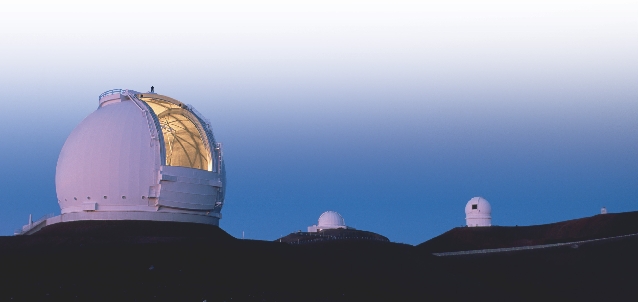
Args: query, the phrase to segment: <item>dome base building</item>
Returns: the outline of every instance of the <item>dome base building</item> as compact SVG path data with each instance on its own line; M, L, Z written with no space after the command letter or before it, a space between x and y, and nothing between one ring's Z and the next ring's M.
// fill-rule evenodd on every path
M354 228L346 226L344 219L339 213L332 211L327 211L321 214L316 225L309 226L307 232L298 231L275 240L277 242L292 244L308 244L323 243L331 241L375 241L390 242L387 237L368 231L358 230Z
M316 232L328 229L354 229L345 225L345 221L342 216L338 213L333 211L326 211L320 215L317 225L313 225L308 227L308 232Z
M164 95L115 88L99 96L97 110L90 114L72 131L61 150L56 169L56 189L61 216L46 217L35 222L31 221L15 234L30 234L47 225L70 221L93 220L139 220L185 222L218 225L224 200L226 179L221 144L215 141L210 123L191 106Z

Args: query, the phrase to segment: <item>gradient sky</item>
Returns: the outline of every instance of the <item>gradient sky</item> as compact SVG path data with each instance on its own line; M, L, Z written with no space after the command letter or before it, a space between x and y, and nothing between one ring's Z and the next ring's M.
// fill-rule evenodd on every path
M4 124L0 154L0 235L8 235L26 223L29 215L58 214L54 178L58 153L72 129L97 107L97 95L114 87L146 91L154 84L156 91L192 105L211 121L217 140L223 142L228 175L227 195L220 226L235 237L271 240L313 224L324 210L339 211L349 226L386 235L393 241L417 244L464 223L464 205L473 196L483 196L492 204L494 225L532 225L590 216L606 206L610 212L638 211L638 3L634 1L319 1L310 3L233 1L231 6L221 1L201 7L198 2L180 1L161 2L109 1L101 6L65 2L0 4L0 117Z

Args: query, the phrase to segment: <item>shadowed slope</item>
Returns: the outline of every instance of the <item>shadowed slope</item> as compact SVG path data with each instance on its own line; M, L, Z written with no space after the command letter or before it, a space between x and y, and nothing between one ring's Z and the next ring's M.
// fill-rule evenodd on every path
M625 237L550 248L498 253L437 257L443 269L450 274L458 276L471 275L478 281L482 282L484 287L476 300L497 301L617 301L632 300L635 295L636 271L638 271L638 236Z
M623 213L607 214L543 225L506 227L501 226L483 227L471 227L455 228L439 236L418 245L417 247L423 251L432 252L445 252L527 246L603 238L638 233L638 212L627 212Z
M481 282L475 282L461 290L457 289L459 277L453 277L436 267L435 256L419 254L413 246L380 241L353 240L338 240L312 245L292 245L279 242L235 239L217 227L166 222L106 221L86 221L52 225L31 236L0 237L0 276L4 280L0 285L0 300L42 301L46 300L67 301L71 300L90 301L204 301L365 301L398 299L402 301L438 298L442 295L453 300L464 300L481 287Z

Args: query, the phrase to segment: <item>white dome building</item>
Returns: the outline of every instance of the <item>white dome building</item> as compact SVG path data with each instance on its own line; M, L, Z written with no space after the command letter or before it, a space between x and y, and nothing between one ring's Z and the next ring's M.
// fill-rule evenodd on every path
M224 200L225 171L220 144L215 141L210 124L192 107L169 97L153 93L142 93L130 90L114 89L99 95L99 106L74 129L65 142L58 160L55 179L58 203L61 209L61 215L24 226L22 234L32 233L46 225L62 222L84 220L143 220L188 222L218 225Z
M308 228L308 232L315 232L320 231L324 229L352 229L345 225L344 218L338 213L334 211L326 211L320 215L317 225L309 226Z
M468 227L482 227L491 226L491 206L487 200L481 197L474 197L467 202L465 209L466 219L466 223Z

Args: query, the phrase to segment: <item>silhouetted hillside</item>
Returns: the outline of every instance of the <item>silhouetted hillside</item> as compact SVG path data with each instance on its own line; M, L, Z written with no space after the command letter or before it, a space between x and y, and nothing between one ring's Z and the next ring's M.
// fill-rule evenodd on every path
M377 240L329 240L314 244L291 244L267 241L235 239L219 228L203 225L165 222L99 221L86 221L52 225L31 236L0 237L0 301L290 301L434 301L591 300L629 300L634 296L633 286L638 280L638 236L535 250L488 254L436 257L422 248ZM561 238L584 238L588 236L604 236L634 232L636 212L602 218L598 216L555 224L564 226L544 230Z
M634 287L638 279L636 272L638 268L638 235L622 238L542 249L500 253L439 257L437 262L450 274L457 276L470 275L485 286L477 295L476 300L492 301L496 300L513 301L622 301L634 300L635 295Z
M439 236L418 245L417 247L423 251L432 252L446 252L524 246L545 244L601 238L638 233L638 212L606 214L543 225L506 227L501 226L483 227L465 227L455 228Z
M440 294L434 290L443 289L454 298L462 299L466 293L454 290L456 277L431 269L434 257L418 255L413 246L379 241L333 241L317 245L293 245L276 242L234 239L219 228L201 225L178 223L133 221L85 221L52 225L31 236L0 237L0 273L4 281L0 285L0 300L44 301L49 300L112 301L116 300L145 301L236 301L301 301L410 300L414 298L436 298Z

